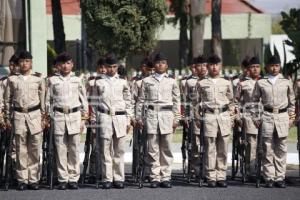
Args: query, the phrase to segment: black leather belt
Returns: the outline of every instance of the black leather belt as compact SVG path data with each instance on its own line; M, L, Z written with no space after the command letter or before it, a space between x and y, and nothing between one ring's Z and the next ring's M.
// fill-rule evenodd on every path
M126 111L117 111L114 113L112 113L108 110L104 110L103 108L99 108L99 106L97 110L101 113L107 114L110 115L126 115Z
M72 108L66 107L54 107L54 109L52 110L56 111L66 114L68 114L76 112L80 110L81 108L81 106L79 106L77 107Z
M229 108L227 104L226 106L224 106L220 108L212 109L214 108L207 108L209 107L204 108L204 112L207 113L222 113L228 111Z
M162 111L172 111L173 106L169 105L163 106L156 106L150 105L149 104L148 109L153 110L155 110L157 107L157 110Z
M264 111L277 114L280 113L288 112L287 111L287 107L282 109L272 108L268 107L264 107Z
M18 107L14 107L13 110L17 112L26 113L32 112L36 110L39 110L41 108L40 104L39 104L35 106L30 108Z

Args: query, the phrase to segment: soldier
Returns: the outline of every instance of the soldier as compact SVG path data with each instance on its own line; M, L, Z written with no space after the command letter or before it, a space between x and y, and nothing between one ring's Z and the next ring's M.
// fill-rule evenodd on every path
M129 129L133 112L131 102L131 97L130 88L127 81L120 78L117 72L118 69L117 60L114 54L111 53L106 56L106 69L107 73L100 79L96 81L97 92L99 99L97 110L97 115L98 119L97 124L99 125L100 147L101 167L102 173L103 189L110 189L113 181L113 186L119 189L124 189L124 182L125 178L124 167L125 141L125 137Z
M232 87L231 82L220 77L219 75L221 68L221 60L218 56L214 55L208 58L208 76L198 82L196 86L198 98L195 98L193 105L200 104L201 110L204 114L204 129L205 133L204 137L205 147L205 168L208 187L216 187L216 185L220 187L227 187L226 177L227 163L228 142L232 131L232 122L231 117L234 113L233 96ZM198 116L196 112L194 116Z
M91 76L88 81L86 86L87 96L89 104L89 115L91 115L96 112L97 102L98 98L96 88L96 81L100 79L106 74L105 59L104 57L100 57L98 61L97 62L96 74L95 76ZM92 149L90 157L89 172L91 176L90 179L91 182L94 182L93 178L96 173L95 167L96 151L96 129L92 129L93 136ZM97 122L91 121L92 125Z
M82 83L81 80L72 73L73 63L71 56L66 53L61 53L56 60L60 68L60 74L51 77L48 82L48 87L46 99L47 112L51 117L52 123L52 130L54 130L54 140L56 152L56 157L58 177L59 184L58 189L65 190L69 182L69 189L78 189L78 180L80 176L80 166L79 153L80 133L83 128L84 121L87 117L88 107L85 88Z
M273 56L268 61L266 67L268 74L263 78L257 81L253 93L253 101L257 102L261 101L263 108L263 113L260 120L255 120L256 127L261 126L262 141L263 147L262 170L264 179L266 182L266 187L270 188L274 186L281 188L285 188L286 159L287 153L287 139L289 131L289 128L293 122L295 117L295 97L293 89L292 82L284 77L280 72L281 67L280 65L280 61L277 57Z
M232 78L233 89L234 95L236 92L237 86L240 81L245 79L245 77L247 77L249 72L248 71L249 63L249 59L250 58L246 57L242 60L241 67L242 72L241 74L236 76Z
M251 178L255 176L256 153L257 147L257 139L258 129L254 124L251 116L252 108L259 108L255 105L253 105L252 96L255 84L260 78L260 62L258 57L252 57L249 61L249 68L248 66L249 75L243 78L238 82L235 97L236 101L239 102L240 109L242 112L241 125L246 135L246 149L245 154L246 174L249 180L254 180Z
M166 57L159 53L154 57L155 74L145 78L142 80L141 93L138 99L137 110L137 117L138 123L142 128L145 122L146 123L148 138L148 161L150 165L150 170L151 188L157 188L161 181L161 187L167 188L171 188L171 168L173 157L171 150L172 133L174 133L178 124L180 117L180 91L175 79L168 77L167 70L168 66ZM143 121L143 105L147 110L145 118L147 121Z
M13 128L9 121L12 120L15 137L16 147L16 170L19 190L25 190L28 184L30 189L37 190L39 189L39 165L43 123L42 123L45 110L44 97L45 99L45 85L44 80L31 74L32 64L32 56L28 51L24 51L19 54L20 75L9 76L5 96L5 106L7 127Z
M194 117L193 114L192 104L193 98L196 98L196 94L195 87L198 80L202 80L206 74L207 72L207 67L206 69L207 62L205 57L204 56L200 56L198 57L193 59L193 63L190 67L192 74L186 79L185 83L184 92L186 108L185 114L189 119L190 120ZM195 175L199 175L198 169L199 171L199 147L198 149L200 142L200 130L196 125L196 123L194 123L193 131L191 140L192 144L191 148L192 152L191 167L192 171ZM186 122L188 127L189 126L188 122Z
M153 64L150 58L146 58L144 59L143 59L140 65L140 70L141 74L136 76L132 78L131 89L134 108L134 114L136 117L136 105L139 97L141 93L141 90L142 80L147 77L151 75L153 70ZM133 156L132 169L133 175L136 175L138 167L137 164L137 159L139 159L139 155L140 151L139 150L138 135L133 135ZM145 157L145 174L149 175L149 167L147 162L147 158ZM134 125L135 130L140 129L136 124L134 120L133 126ZM133 134L140 133L137 131L133 131Z

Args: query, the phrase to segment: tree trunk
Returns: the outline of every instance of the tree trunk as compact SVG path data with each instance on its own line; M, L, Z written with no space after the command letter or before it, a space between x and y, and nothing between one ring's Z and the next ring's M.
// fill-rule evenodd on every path
M188 16L186 4L186 0L181 0L180 5L180 11L181 15L179 20L180 26L179 46L179 52L180 64L180 68L179 70L181 74L182 68L182 67L186 67L188 63L189 44L188 37Z
M192 58L200 56L198 55L203 55L204 51L204 40L205 20L205 0L191 0L191 6L190 4L191 10L190 14L192 26L191 27L192 49L191 47L192 53Z
M212 5L211 3L212 9L211 23L212 25L212 32L211 49L212 53L217 55L222 59L222 40L221 21L221 8L222 0L212 0Z
M51 0L52 4L52 15L53 23L54 41L54 48L57 54L64 52L66 49L65 41L65 37L63 21L62 13L61 4L60 0Z

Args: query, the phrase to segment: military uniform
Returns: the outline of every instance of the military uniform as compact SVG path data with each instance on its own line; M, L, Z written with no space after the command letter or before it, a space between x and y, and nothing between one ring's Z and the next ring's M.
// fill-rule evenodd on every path
M5 107L7 119L12 119L15 136L16 148L16 165L17 179L19 183L28 184L37 184L39 180L39 167L42 133L42 115L45 111L45 106L44 102L45 96L45 84L42 78L31 75L23 75L14 75L9 77L5 94Z
M83 85L80 79L72 73L67 76L55 75L49 78L48 83L48 87L46 99L47 109L53 121L54 142L56 149L56 156L58 175L58 181L61 183L77 183L80 176L80 163L79 154L80 132L82 120L81 117L87 115L88 110L88 106L85 87Z
M246 163L246 174L249 176L254 176L256 171L255 167L256 163L257 138L258 133L258 129L255 125L252 119L252 114L254 110L253 109L259 108L259 106L254 104L252 100L252 96L255 84L257 81L248 77L243 78L245 79L239 80L241 81L237 84L236 95L235 93L235 98L239 103L239 110L240 108L242 119L241 117L242 122L243 130L246 134L246 142L247 142L245 155Z
M102 175L102 181L107 183L116 182L122 182L125 180L124 167L125 139L127 128L130 124L131 118L133 117L133 113L131 101L131 95L129 86L127 81L121 78L117 75L110 77L104 74L103 78L96 81L96 88L99 99L97 110L97 117L98 119L97 124L99 124L100 130L99 132L100 136L100 145L101 151L100 151Z
M277 182L285 180L287 148L287 139L289 131L289 115L293 115L295 111L295 97L291 81L285 78L280 74L275 78L267 76L257 81L253 94L253 102L259 102L260 100L263 105L264 109L261 119L261 128L263 143L263 158L262 162L263 170L263 176L266 181L273 181Z
M160 75L156 74L151 75L148 77L143 79L141 89L141 94L138 99L137 110L137 120L143 120L143 107L145 107L147 111L144 123L147 128L148 140L148 155L150 167L150 178L152 182L161 182L170 181L171 177L171 168L173 157L171 149L171 145L173 133L173 124L179 122L180 116L180 95L179 88L176 82L176 80L168 76L169 75L165 73Z
M232 131L232 123L230 113L229 111L234 111L233 98L233 94L231 82L219 77L214 79L208 76L202 80L198 81L196 86L197 94L198 98L194 100L194 105L200 103L202 112L204 112L204 128L205 136L204 134L205 150L205 166L206 176L207 180L212 182L217 181L225 181L226 179L227 162L228 144L229 138ZM197 112L195 115L197 116Z
M192 102L195 97L196 99L196 94L195 87L199 78L196 76L191 75L191 76L187 78L185 82L184 93L183 93L185 97L186 103L185 101L186 107L185 112L185 116L189 118L194 118L194 115L192 106ZM192 149L192 160L191 167L195 174L200 174L198 173L199 167L199 156L200 134L200 130L196 124L195 122L194 124L193 131L191 140L192 142L191 151ZM192 119L187 119L190 120Z

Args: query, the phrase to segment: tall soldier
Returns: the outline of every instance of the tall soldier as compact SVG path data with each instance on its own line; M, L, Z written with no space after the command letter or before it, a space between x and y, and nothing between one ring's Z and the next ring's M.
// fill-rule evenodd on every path
M198 80L202 80L205 76L207 72L207 62L205 57L204 56L200 56L198 57L193 59L193 63L190 67L192 74L187 78L184 89L184 95L186 99L186 108L187 108L185 112L186 117L188 117L188 120L195 120L190 118L193 117L193 113L192 102L195 97L196 99L196 94L195 87ZM192 161L191 166L192 173L195 175L199 175L199 146L200 142L199 140L200 130L196 125L196 123L192 123L194 124L194 128L189 127L189 129L193 130L193 133L189 136L191 136L190 142L191 140L191 157L190 161Z
M96 121L100 128L99 134L100 138L100 144L101 152L100 150L103 189L110 189L113 181L114 186L119 189L124 188L124 182L125 178L124 167L125 141L125 137L128 131L133 115L130 88L127 81L123 79L121 79L117 73L118 66L116 57L113 53L109 53L106 57L106 74L100 79L96 81L97 92L99 99L97 110L97 117L100 121Z
M15 135L16 149L16 168L18 184L18 189L22 190L26 189L28 183L30 189L37 190L39 189L39 163L43 125L42 121L45 110L45 106L44 102L45 96L45 85L44 80L31 74L32 64L32 55L28 51L24 51L19 54L19 60L20 74L11 76L8 79L8 84L5 95L5 99L6 122L8 127L12 127ZM13 127L10 123L12 119Z
M72 73L73 65L72 57L66 53L62 53L55 59L60 67L60 73L49 78L48 83L48 88L46 98L47 113L51 116L52 123L50 124L53 125L52 129L54 132L54 140L56 152L56 158L59 184L58 189L65 190L69 182L69 189L78 189L78 180L80 176L80 164L79 153L80 133L82 130L83 123L87 116L88 105L87 101L85 88L82 83L81 80Z
M254 125L251 114L253 110L259 108L257 102L255 106L252 99L252 96L255 84L260 78L260 62L258 57L252 57L249 61L248 73L249 75L240 80L238 84L237 83L237 88L235 98L239 103L240 109L242 116L240 125L243 126L242 128L246 135L246 145L245 154L246 174L249 180L254 180L251 178L255 176L256 155L257 145L257 138L258 130L256 126Z
M205 151L205 168L208 187L215 187L216 185L220 187L227 187L226 177L227 163L228 144L231 132L232 132L232 122L231 117L234 113L233 94L231 82L220 77L221 64L221 60L218 56L214 55L208 58L208 76L198 82L196 86L198 98L194 100L193 105L200 104L202 112L204 113Z
M266 187L273 187L275 181L275 186L281 188L285 188L286 159L287 153L287 139L289 131L289 127L293 123L295 116L295 97L293 89L292 82L284 77L280 72L281 67L279 58L272 56L267 63L266 69L268 74L263 78L257 81L253 94L253 101L257 102L261 101L263 106L263 113L261 119L255 121L256 126L261 126L263 149L263 157L262 161L263 171L263 176L266 182Z
M98 75L90 77L86 85L87 96L89 104L89 115L90 115L96 111L98 99L96 87L96 81L101 78L106 74L105 59L104 57L100 57L97 62L96 73ZM95 167L96 151L96 129L92 127L92 139L93 137L92 145L92 149L90 157L89 172L90 176L91 174L90 181L93 182L93 178L96 173ZM91 121L92 125L97 122L95 122Z
M157 188L161 181L161 187L168 188L172 187L171 182L171 167L173 159L171 148L172 137L178 124L180 117L180 91L175 79L171 78L166 72L168 67L167 59L163 54L159 53L154 58L155 74L143 79L141 89L141 94L138 99L137 110L137 116L138 124L141 126L146 123L148 138L148 155L150 167L151 188ZM143 121L142 117L144 116L143 111L143 107L146 107L147 112L145 117L147 121Z

